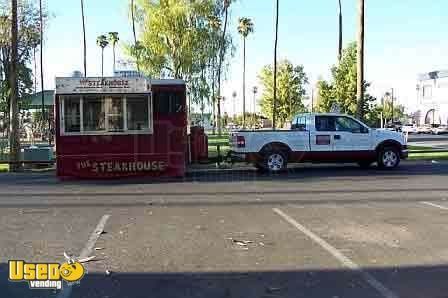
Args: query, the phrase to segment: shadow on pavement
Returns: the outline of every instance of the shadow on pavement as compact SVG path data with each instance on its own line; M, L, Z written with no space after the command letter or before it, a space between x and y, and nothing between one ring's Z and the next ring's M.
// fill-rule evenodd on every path
M381 170L375 167L368 169L362 169L357 166L349 165L322 165L302 166L289 169L285 172L278 174L270 174L262 173L253 169L235 169L200 171L193 172L182 178L128 178L104 180L74 180L62 181L58 180L54 173L0 174L0 187L2 184L11 185L41 185L45 183L53 185L78 185L82 186L95 185L114 185L153 184L168 183L210 182L214 183L225 182L264 181L294 181L298 180L302 181L311 180L322 178L335 178L354 179L360 177L375 177L391 179L405 179L410 176L420 176L431 175L448 176L448 163L433 164L430 162L409 162L402 164L399 168L392 170Z
M101 273L94 273L86 275L81 281L80 285L74 285L70 297L77 298L171 298L213 298L218 297L229 298L292 297L296 298L327 297L331 298L335 297L354 298L385 297L362 278L360 274L355 271L340 269L322 270L266 271L241 272L191 273L112 273L109 277ZM365 270L383 285L399 297L408 298L438 298L447 297L448 287L446 280L448 273L448 266L444 265L428 266L372 268ZM7 281L7 269L4 263L0 268L0 291L2 297L15 298L34 298L57 297L58 293L51 290L29 290L27 283L12 283Z

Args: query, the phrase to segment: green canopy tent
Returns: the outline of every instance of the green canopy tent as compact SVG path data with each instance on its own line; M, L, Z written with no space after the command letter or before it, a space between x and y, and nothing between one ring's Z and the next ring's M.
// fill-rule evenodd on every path
M22 98L24 106L26 110L34 110L37 112L42 112L42 92L38 92L36 93L25 96ZM43 92L44 96L44 100L45 118L48 123L47 128L51 126L52 118L53 118L54 96L55 93L54 90L44 90ZM47 118L50 117L50 119Z
M42 92L37 92L37 93L25 96L23 99L27 104L27 108L30 109L41 109L42 107L42 98L41 96ZM52 109L54 105L54 90L44 90L44 105L46 109Z

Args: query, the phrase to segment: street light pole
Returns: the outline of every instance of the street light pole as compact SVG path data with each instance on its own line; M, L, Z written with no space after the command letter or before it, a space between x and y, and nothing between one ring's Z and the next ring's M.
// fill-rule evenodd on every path
M236 103L237 93L235 90L232 94L233 100L233 116L235 120L236 118Z
M311 112L314 113L314 87L312 88L311 103Z
M256 95L258 91L258 89L255 85L253 88L254 97L253 98L253 123L255 126L256 122Z
M391 97L392 113L392 125L394 122L394 88L391 88Z

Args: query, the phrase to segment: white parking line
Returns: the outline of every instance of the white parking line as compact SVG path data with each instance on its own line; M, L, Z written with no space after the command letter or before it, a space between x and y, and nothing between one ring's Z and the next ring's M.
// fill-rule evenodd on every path
M93 250L95 245L101 234L104 230L106 223L110 217L110 215L106 214L107 215L103 215L96 227L94 231L91 234L89 238L79 256L79 258L86 258L90 256ZM73 286L65 286L57 296L56 298L69 298L71 295Z
M111 216L106 214L102 217L97 226L90 236L90 237L85 246L81 252L79 258L84 258L89 257L93 250L96 243L104 229L106 223L110 217Z
M424 201L419 203L434 207L444 210L448 210L448 207L447 207L440 205L429 202Z
M356 272L361 275L364 280L371 286L375 289L385 298L398 298L399 296L386 287L380 282L376 279L370 274L362 269L362 268L347 257L334 247L314 233L299 223L281 210L277 208L273 208L273 211L301 232L318 244L329 253L339 261L346 267Z

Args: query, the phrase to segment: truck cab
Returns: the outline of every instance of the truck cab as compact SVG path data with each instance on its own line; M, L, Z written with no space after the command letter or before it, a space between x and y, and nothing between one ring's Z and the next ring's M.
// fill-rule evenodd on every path
M391 169L397 167L402 159L407 158L407 144L403 134L395 132L370 128L362 122L351 116L342 114L329 114L308 113L294 116L289 130L238 131L231 134L231 154L234 160L242 160L253 164L258 168L274 172L286 169L288 163L306 162L319 163L345 163L354 162L363 167L367 167L376 162L380 168Z

